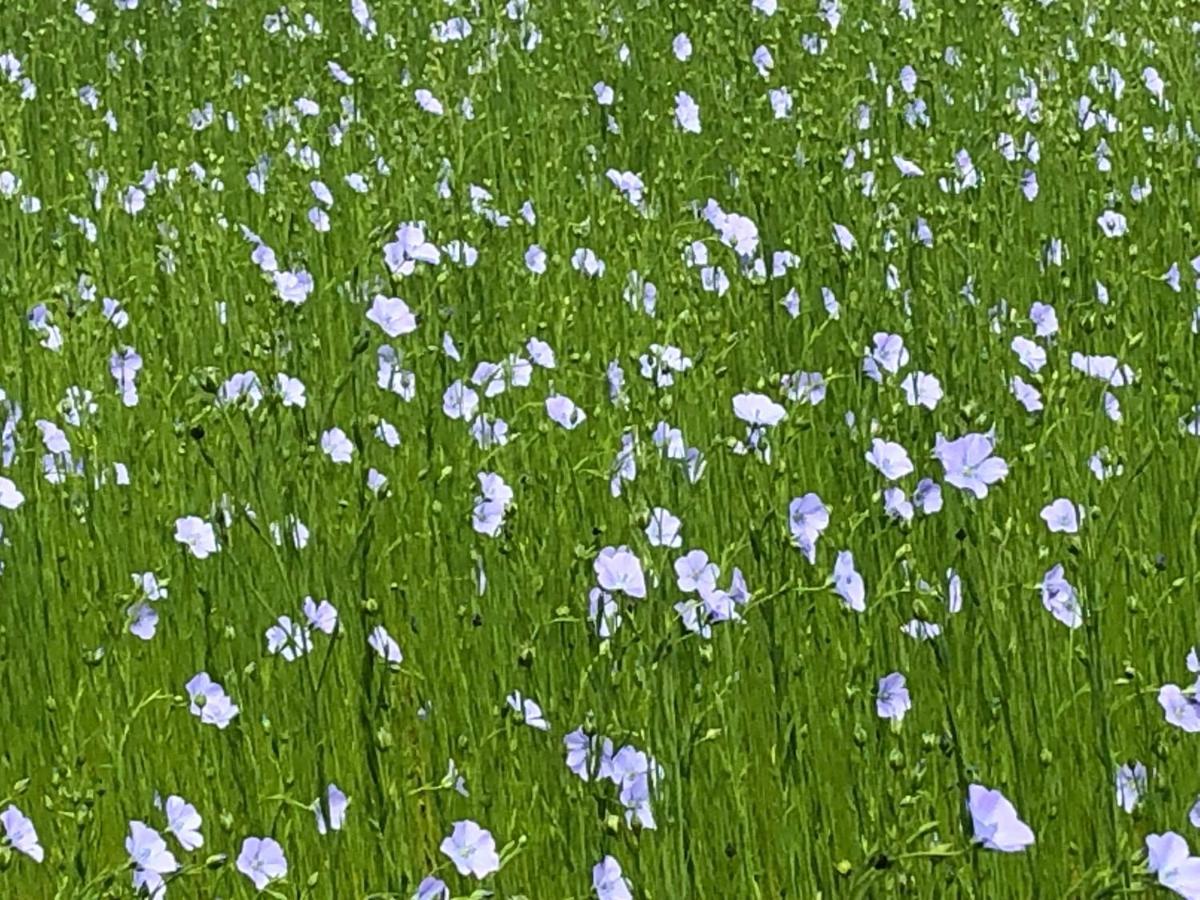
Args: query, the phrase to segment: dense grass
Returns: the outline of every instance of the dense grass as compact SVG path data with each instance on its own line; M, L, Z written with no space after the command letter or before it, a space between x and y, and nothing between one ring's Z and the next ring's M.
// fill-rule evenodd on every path
M20 180L0 206L0 415L10 422L1 472L25 498L0 511L0 697L5 698L0 789L37 827L44 862L4 849L0 893L11 898L130 897L129 821L165 829L155 794L183 796L203 817L204 846L190 854L163 832L182 869L167 881L170 896L235 898L255 893L234 862L246 836L276 838L290 865L275 897L407 897L435 870L457 896L591 897L593 864L613 855L639 897L1097 897L1148 890L1144 836L1190 829L1199 738L1164 722L1159 686L1189 681L1185 658L1200 631L1200 440L1186 431L1200 394L1194 223L1200 199L1196 33L1187 4L1014 3L1019 36L990 4L849 4L836 30L811 2L784 1L772 17L732 3L532 3L528 6L375 3L370 37L343 1L292 3L276 34L263 27L274 3L144 0L132 11L97 0L91 26L58 1L9 0L0 14L0 44L23 68L0 82L0 167ZM482 449L442 408L444 389L540 338L558 363L480 405L510 426L508 445ZM654 755L653 830L627 824L617 785L569 771L562 737L580 726ZM673 562L694 548L745 577L752 599L706 637L682 626ZM639 556L649 584L644 600L618 596L622 625L603 640L587 612L599 552L623 544ZM979 500L945 482L934 440L991 430L1010 471ZM927 476L942 484L944 508L902 523L884 512L885 478L863 459L877 437L904 445L916 469L895 483L909 494ZM1019 856L976 845L965 799L972 782L1003 790L1037 840ZM336 605L340 625L294 662L268 652L265 631L311 596ZM383 255L399 224L418 219L438 247L459 239L479 251L471 267L449 259L394 277ZM438 846L463 818L493 832L504 866L481 882L457 874ZM731 400L761 392L787 407L764 452L734 452L747 435ZM206 670L241 710L222 730L190 715L183 685ZM812 491L831 510L811 565L791 539L788 503ZM495 538L471 527L480 472L502 475L514 499ZM315 285L303 304L282 303L243 226ZM1041 603L1042 576L1058 562L1080 596L1083 625L1066 628ZM742 261L700 213L709 199L756 224L759 240ZM141 571L168 587L151 640L128 631ZM902 336L909 361L876 384L861 365L877 331ZM829 585L839 550L850 550L866 585L866 612L847 610ZM638 374L651 343L677 346L694 364L663 388ZM366 315L375 294L403 297L419 327L392 340ZM665 419L707 463L697 480L656 448L651 435ZM899 723L876 714L876 683L891 671L906 675L913 706ZM215 524L220 551L200 560L174 539L176 520L192 514ZM332 781L351 798L342 829L320 836L310 806ZM41 419L64 429L78 473L47 479ZM377 349L389 343L416 382L409 401L377 385ZM1072 353L1117 356L1137 377L1115 388L1072 367ZM1138 759L1151 773L1132 815L1116 803L1116 768ZM643 529L654 506L682 519L682 548L652 547ZM906 403L902 378L917 371L935 374L946 396L932 410ZM136 405L126 405L109 366L124 346L141 354ZM783 375L823 372L828 394L817 406L786 400ZM725 295L708 292L684 251L699 240L730 281ZM1057 497L1085 507L1078 534L1051 532L1039 513ZM226 378L257 372L262 403L219 403ZM638 475L615 496L610 483L624 434L633 435ZM544 400L567 395L588 415L571 431L549 420ZM540 703L550 730L531 729L505 703L513 690ZM658 287L654 316L623 297L631 270ZM327 233L309 224L313 178L333 191ZM366 643L380 624L398 641L404 662L388 666ZM751 262L788 249L800 260L778 277L754 277ZM1031 374L1009 346L1018 334L1044 347L1046 366ZM272 386L280 371L304 381L306 406L285 406ZM351 463L335 464L320 446L335 425L354 443ZM72 425L62 402L71 387L91 391L96 408ZM1029 414L1008 389L1014 374L1040 390L1045 408ZM610 167L642 177L641 210L605 176ZM458 15L472 24L463 41L431 41L431 26ZM677 92L700 104L700 133L676 127ZM606 269L589 279L569 262L577 248L592 248ZM152 167L159 178L135 216L122 205ZM1036 337L1032 303L1054 306L1058 332ZM919 642L900 629L914 617L941 624L939 637ZM56 350L28 316L41 303L62 338ZM956 192L958 150L969 153L979 184ZM1127 216L1128 233L1108 238L1096 220L1108 209ZM272 524L301 521L308 544L272 539ZM1117 118L1084 130L1082 94ZM1088 461L1101 447L1120 472L1098 481ZM947 612L948 569L962 578L962 612ZM265 194L249 189L246 172L269 156ZM536 242L549 255L544 275L529 271L524 254ZM777 120L767 90L787 87L794 106ZM1032 153L1009 160L996 147L1003 132ZM105 296L129 314L123 329L104 318ZM1039 107L1023 119L1017 101L1035 82ZM1151 64L1165 82L1164 103L1142 81ZM613 360L626 372L617 403L606 375ZM422 111L415 90L431 90L446 114ZM401 434L393 449L374 435L381 418ZM188 118L210 102L213 124L196 131ZM751 60L760 45L774 56L765 78ZM307 144L321 155L318 169L291 157ZM835 222L858 239L849 253L834 241ZM683 31L694 49L685 63L671 49ZM1037 199L1022 194L1024 171L1037 171ZM932 229L932 247L913 237L918 217ZM914 98L924 101L929 123L910 122ZM1105 391L1120 400L1119 422L1105 414ZM612 106L597 103L597 81L613 88ZM904 178L893 153L925 170Z

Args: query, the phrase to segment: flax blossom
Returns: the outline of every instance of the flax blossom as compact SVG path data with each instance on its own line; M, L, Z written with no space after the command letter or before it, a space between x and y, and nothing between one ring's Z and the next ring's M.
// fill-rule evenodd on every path
M645 529L646 536L652 546L675 548L682 546L682 538L681 533L682 521L668 510L662 507L654 507L650 513L649 521Z
M339 464L346 464L351 462L355 448L346 433L340 427L334 427L323 432L320 443L322 452L333 462Z
M769 428L775 426L786 417L786 409L764 395L755 393L743 393L733 397L733 409L736 416L753 428Z
M1079 521L1083 514L1083 507L1064 498L1058 498L1041 510L1041 517L1051 532L1074 534L1079 531Z
M313 808L316 820L316 826L319 834L324 835L329 831L336 831L341 829L344 822L349 800L345 793L336 785L331 783L327 788L325 798L319 798L313 802Z
M809 493L792 500L789 506L789 527L793 541L810 563L815 563L816 545L817 541L829 524L830 520L829 510L816 493Z
M1146 836L1147 868L1151 874L1155 874L1160 885L1189 900L1200 896L1200 857L1191 855L1186 839L1172 831L1161 834L1150 834Z
M841 599L844 606L855 612L864 612L866 608L866 593L864 580L855 567L853 554L847 550L838 553L833 572L833 590Z
M863 372L875 382L882 382L884 374L893 375L908 363L910 356L903 339L900 335L877 331L872 338L872 346L866 348L863 363Z
M627 547L623 545L618 547L607 547L601 550L593 565L599 587L609 593L623 593L632 598L641 599L646 597L646 582L640 559Z
M779 424L787 415L786 408L762 394L754 393L743 393L733 397L733 409L736 416L748 425L745 443L740 442L734 447L735 452L742 453L754 450L760 454L765 462L770 462L770 450L767 440L767 435L770 429Z
M541 731L550 731L550 725L544 717L540 705L530 698L523 696L519 691L515 691L506 698L507 705L519 715L524 724Z
M368 638L368 644L382 660L392 665L398 665L403 662L403 655L398 644L383 625L379 625L372 630Z
M554 394L546 399L545 406L548 417L557 424L568 430L573 430L587 420L587 414L581 409L569 398L560 394Z
M333 634L338 622L338 611L326 598L317 602L311 597L305 597L302 606L302 611L310 626L328 635Z
M285 877L288 871L288 864L282 848L278 842L269 837L247 837L243 842L236 863L237 870L251 880L258 891L262 891L272 882Z
M0 476L0 508L10 510L16 510L25 502L25 495L19 490L11 479Z
M948 483L981 499L987 496L989 487L1006 477L1008 473L1007 463L1001 458L994 456L994 440L990 435L974 433L948 441L939 433L935 441L934 455L942 464L945 471L945 479Z
M904 674L895 672L881 678L878 684L876 696L876 707L878 716L900 723L912 705Z
M367 319L375 324L390 338L396 338L414 332L418 326L417 318L411 311L405 301L397 297L389 297L378 293L374 298L371 306L366 315Z
M472 512L472 526L477 533L493 538L498 534L507 513L513 502L514 493L501 476L495 473L482 472L477 475L480 485L480 493L475 496Z
M172 795L167 798L165 812L167 819L167 831L174 835L183 849L189 853L204 845L204 839L200 831L203 820L196 808L178 795Z
M564 736L563 742L566 749L566 764L569 770L586 782L592 778L593 770L600 779L609 779L612 775L612 759L614 752L613 742L609 739L594 735L589 736L581 727Z
M594 866L592 871L593 881L593 888L596 894L597 900L634 900L629 879L624 877L621 866L616 859L611 856L606 856Z
M295 306L300 306L305 302L313 290L314 286L313 278L307 271L301 270L290 271L286 270L272 273L272 278L278 298L285 303Z
M452 833L441 842L440 849L443 854L448 857L460 874L464 876L471 875L480 880L500 869L500 860L494 839L490 833L471 820L461 820L454 823Z
M205 559L219 550L214 528L211 524L196 516L186 516L177 520L175 524L175 540L186 547L196 559Z
M179 864L158 832L137 820L129 822L129 833L125 841L125 847L133 868L133 886L136 891L145 890L151 897L160 898L166 894L165 876L180 870Z
M1013 806L1001 792L973 783L969 788L968 805L976 840L988 849L1004 852L1019 852L1035 842L1034 833L1018 816Z
M189 699L189 709L192 714L199 718L202 723L216 726L220 730L226 729L239 712L239 707L233 703L220 684L212 680L206 672L200 672L186 683L185 689Z
M700 115L700 107L688 93L681 91L675 96L675 121L678 128L685 132L697 134L701 132Z
M1083 622L1083 610L1075 588L1064 576L1064 567L1059 563L1046 572L1041 585L1042 601L1045 608L1053 614L1056 619L1068 627L1074 629L1080 627Z
M298 622L293 622L289 616L279 616L277 623L268 629L265 635L268 653L280 655L284 660L291 662L308 652L312 646L310 632Z
M1146 792L1148 784L1148 773L1146 767L1140 761L1135 763L1122 765L1117 770L1115 777L1116 799L1117 805L1130 815Z
M1164 718L1170 724L1188 733L1200 733L1200 702L1195 695L1194 687L1186 691L1173 684L1166 684L1159 689L1158 701L1164 712Z
M899 479L914 471L914 467L904 447L898 443L886 441L877 438L872 441L872 449L866 453L865 458L872 465L889 481Z
M39 841L37 833L32 821L15 805L10 804L0 814L0 825L4 830L4 840L7 845L12 847L38 863L44 861L44 851Z
M411 900L451 900L451 893L449 887L440 879L430 874L422 880Z
M1090 355L1077 352L1073 352L1070 360L1072 367L1084 374L1101 381L1110 387L1124 387L1134 382L1136 375L1129 365L1121 364L1117 357L1102 355Z
M900 385L906 396L906 401L909 406L920 406L933 411L943 398L944 394L940 381L934 375L922 372L915 372L907 375Z
M423 223L414 223L410 222L401 224L395 234L395 240L383 246L385 263L395 276L404 277L415 273L418 262L424 265L437 265L441 259L441 252L438 247L427 240Z

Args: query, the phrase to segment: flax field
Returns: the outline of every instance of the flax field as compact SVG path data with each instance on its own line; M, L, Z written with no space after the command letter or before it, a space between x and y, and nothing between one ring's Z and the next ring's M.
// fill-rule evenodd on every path
M336 900L612 900L1200 896L1200 562L1200 9L1168 0L863 0L6 0L0 15L0 896L14 900L140 898Z

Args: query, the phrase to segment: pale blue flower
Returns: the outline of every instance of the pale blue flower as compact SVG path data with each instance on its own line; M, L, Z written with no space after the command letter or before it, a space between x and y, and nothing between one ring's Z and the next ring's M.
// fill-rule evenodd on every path
M1034 834L1027 824L1020 820L1013 806L1001 792L973 783L969 788L968 805L976 840L986 848L1003 852L1019 852L1035 842Z

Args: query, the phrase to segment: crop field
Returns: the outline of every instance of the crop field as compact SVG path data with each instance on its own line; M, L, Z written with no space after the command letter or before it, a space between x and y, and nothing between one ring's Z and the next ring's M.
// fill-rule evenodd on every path
M0 894L13 900L124 898L342 900L656 900L1200 896L1200 76L1200 8L1181 2L849 0L4 0L0 21Z

